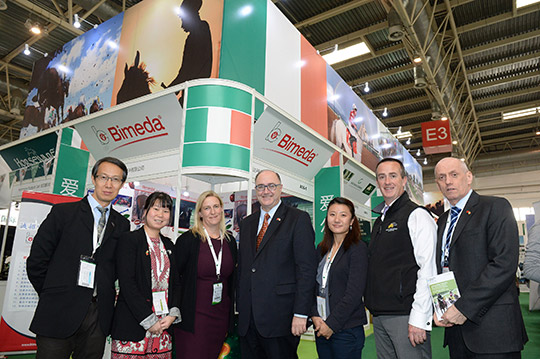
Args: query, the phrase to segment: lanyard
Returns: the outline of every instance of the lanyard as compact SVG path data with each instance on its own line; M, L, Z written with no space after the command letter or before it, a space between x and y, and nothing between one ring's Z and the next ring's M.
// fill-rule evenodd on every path
M220 279L220 274L222 262L223 244L223 236L221 232L220 231L220 235L219 239L221 243L221 247L218 255L216 257L216 255L212 241L206 229L206 228L203 227L212 256L215 264L217 280L219 281Z
M162 272L163 274L165 263L165 250L162 243L161 242L161 238L158 244L159 248L159 253L156 253L154 246L154 245L145 229L145 233L149 250L155 258L157 266L156 270L157 270L156 276L158 279L158 281L161 277Z
M322 287L323 291L325 289L327 284L329 271L332 264L341 246L341 244L340 244L333 257L331 257L331 253L332 251L330 250L326 258L326 260L325 264L323 268L322 279Z
M97 231L98 233L98 224L94 224L93 239L93 248L92 257L93 257L95 253L100 246L103 240L105 233L106 229L106 225L103 229L101 234L98 239Z

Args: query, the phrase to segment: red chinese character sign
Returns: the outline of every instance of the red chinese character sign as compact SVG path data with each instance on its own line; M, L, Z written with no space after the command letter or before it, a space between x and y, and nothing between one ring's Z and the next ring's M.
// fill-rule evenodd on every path
M423 146L425 154L430 154L450 152L452 151L452 142L450 132L450 124L448 120L440 120L436 121L432 121L421 123L422 131Z

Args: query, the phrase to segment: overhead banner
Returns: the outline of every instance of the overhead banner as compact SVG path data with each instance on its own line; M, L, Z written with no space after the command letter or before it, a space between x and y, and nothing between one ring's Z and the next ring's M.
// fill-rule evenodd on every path
M58 137L56 133L51 133L46 135L8 148L0 151L0 154L12 171L23 169L25 173L24 179L28 179L45 175L44 167L47 169L47 174L49 174L52 166L50 166L55 156L55 151ZM32 177L32 174L31 168L37 166L37 170ZM23 180L23 178L19 178L19 180Z
M327 143L323 141L308 131L268 106L255 124L254 143L254 156L264 161L275 164L279 164L279 167L286 168L291 172L309 180L313 179L318 172L330 158L334 151Z
M10 266L0 326L0 352L7 352L36 350L34 333L30 332L29 328L38 300L38 296L28 279L26 271L26 260L30 252L31 245L39 226L45 218L54 204L66 202L78 201L80 198L30 192L23 192L17 226L14 239Z
M440 120L436 121L423 122L421 125L422 131L422 141L425 154L431 154L451 152L452 150L452 143L450 129L450 124L448 120Z
M74 126L84 141L89 150L96 159L108 156L124 159L148 154L150 152L158 152L178 148L180 141L180 133L182 117L182 109L175 95L171 93L119 110L104 114L89 121L82 122Z

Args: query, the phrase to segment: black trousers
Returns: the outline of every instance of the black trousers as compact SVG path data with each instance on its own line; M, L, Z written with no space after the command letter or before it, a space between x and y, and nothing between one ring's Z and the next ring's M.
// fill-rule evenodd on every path
M446 333L450 355L450 359L521 359L521 352L497 353L487 354L479 353L475 353L469 350L465 343L463 339L463 335L461 326L455 326L450 328L446 328Z
M67 338L54 338L37 335L36 339L37 347L36 359L69 359L72 354L72 359L102 359L104 351L106 337L99 326L97 302L92 302L86 315L79 329L71 336Z
M245 336L239 336L240 341L241 357L243 359L298 359L297 350L299 344L300 338L290 334L285 336L268 338L264 337L258 332L253 319L253 315L251 315L250 325Z

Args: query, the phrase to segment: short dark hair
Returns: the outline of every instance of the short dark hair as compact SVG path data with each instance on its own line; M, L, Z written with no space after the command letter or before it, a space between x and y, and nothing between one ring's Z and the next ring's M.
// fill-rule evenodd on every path
M279 174L276 172L272 170L266 169L264 169L260 171L256 174L255 181L255 183L261 173L266 172L266 171L274 173L277 177L280 183L281 183L281 179Z
M125 164L120 160L114 157L103 157L96 162L92 169L92 177L96 177L100 165L105 162L113 164L117 166L122 169L123 173L122 178L122 183L124 183L127 178L128 172L128 170Z
M400 173L402 178L406 177L406 173L405 168L402 162L399 160L395 158L387 157L389 158L385 158L379 161L377 165L376 164L375 173L376 173L379 166L380 165L383 163L388 162L394 162L399 164L400 168Z
M329 210L331 206L335 204L341 204L347 206L352 216L353 222L349 231L346 235L342 245L343 245L345 252L351 245L360 241L361 237L361 232L359 222L357 217L356 217L354 204L348 199L344 197L334 197L330 202L327 207ZM330 229L326 219L325 218L324 227L324 234L323 239L319 245L321 254L323 256L331 249L334 242L334 237L332 232Z

